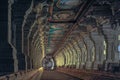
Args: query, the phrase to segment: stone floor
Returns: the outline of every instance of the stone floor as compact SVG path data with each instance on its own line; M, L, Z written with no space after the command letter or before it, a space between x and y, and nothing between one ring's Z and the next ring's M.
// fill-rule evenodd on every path
M68 75L55 71L42 71L44 72L39 72L30 80L81 80L79 79Z

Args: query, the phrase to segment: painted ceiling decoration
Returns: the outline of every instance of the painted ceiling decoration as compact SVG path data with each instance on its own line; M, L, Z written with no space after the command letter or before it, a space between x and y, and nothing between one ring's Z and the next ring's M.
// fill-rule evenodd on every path
M58 8L63 9L73 9L77 7L81 4L82 1L80 0L57 0L57 3L56 4Z
M70 20L74 19L75 15L76 14L72 11L61 11L53 15L53 19L58 20Z
M70 27L71 24L67 25L69 24L59 24L55 23L57 24L53 23L55 24L51 23L49 25L48 37L47 44L48 42L47 47L47 52L52 52L55 47L56 44L60 44L58 43L60 42L62 37L64 36L65 32L66 31L68 27Z
M79 0L54 0L53 5L49 7L49 12L50 16L49 20L54 22L57 21L55 22L64 21L74 21L77 16L78 16L79 9L80 5L81 7L83 2L85 3L85 1Z
M43 2L43 0L39 2L38 0L33 0L33 4L31 12L27 15L26 22L24 20L23 34L24 32L23 36L24 42L27 42L28 39L29 41L29 43L24 43L23 43L25 47L29 47L27 48L33 47L29 44L31 41L33 45L38 48L38 47L41 48L42 51L41 52L46 55L49 54L53 54L57 53L58 49L63 45L69 42L71 42L69 41L75 38L73 36L77 34L81 31L80 29L86 30L87 31L85 26L87 26L87 22L90 21L89 25L91 25L93 24L92 21L90 20L94 20L95 19L87 18L83 17L83 15L87 15L85 14L87 10L90 6L94 0L44 0ZM81 24L82 21L83 25L78 25ZM83 18L81 18L82 15ZM29 35L29 36L26 35L30 34ZM86 6L87 8L85 8Z

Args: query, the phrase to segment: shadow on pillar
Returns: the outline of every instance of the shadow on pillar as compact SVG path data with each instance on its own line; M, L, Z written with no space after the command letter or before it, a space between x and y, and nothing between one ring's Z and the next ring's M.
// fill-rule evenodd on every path
M20 71L21 70L25 70L26 63L25 62L25 55L21 53L17 55L18 63L18 70Z
M27 69L31 69L30 57L28 55L27 58Z
M12 49L10 45L6 42L7 43L4 43L0 44L0 76L3 75L4 75L14 72L14 62L12 53Z

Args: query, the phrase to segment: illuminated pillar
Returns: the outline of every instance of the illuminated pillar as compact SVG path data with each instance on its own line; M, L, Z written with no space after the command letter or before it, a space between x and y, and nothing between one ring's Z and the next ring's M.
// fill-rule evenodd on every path
M74 57L75 55L74 59L75 61L74 68L76 68L78 61L77 63L78 59L78 57L77 53L78 55L77 50L74 43L76 42L70 42L73 44L71 45L74 51Z
M69 44L71 50L73 54L73 62L72 67L75 67L76 63L76 54L77 54L75 49L73 45L74 44Z
M74 47L76 50L76 60L77 58L76 63L76 68L79 69L81 60L81 49L80 48L77 40L74 40L74 44L73 42Z
M72 53L71 49L69 45L68 48L70 55L70 60L71 58L70 62L70 66L74 65L73 64L73 51Z
M65 67L67 67L68 63L68 57L65 50L63 48L63 52L65 55L66 60L65 64L66 62Z
M71 57L72 55L69 48L68 47L67 45L66 49L69 54L69 61L70 59L69 63L69 67L71 67L72 59Z
M65 49L67 56L67 67L71 66L70 65L70 55L67 49L65 47Z
M65 53L67 57L67 67L69 67L69 55L66 49L65 48Z
M64 65L62 66L65 66L66 62L66 58L64 53L62 51L62 54L64 58Z
M71 61L70 66L71 68L74 64L74 53L70 45L71 44L68 44L68 48L71 56Z
M85 67L86 59L87 55L87 51L84 43L82 42L84 41L80 41L79 44L79 45L81 49L81 58L80 69L86 68Z

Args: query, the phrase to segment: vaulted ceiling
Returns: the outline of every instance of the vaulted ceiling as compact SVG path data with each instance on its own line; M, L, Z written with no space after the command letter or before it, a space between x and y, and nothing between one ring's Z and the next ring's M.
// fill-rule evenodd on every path
M93 2L93 0L84 0L86 1L78 0L59 0L47 0L41 3L40 1L38 4L35 4L35 2L31 3L31 5L27 12L26 13L27 18L25 17L22 27L23 27L24 39L24 46L26 46L28 44L26 43L28 39L27 40L28 36L31 40L31 42L36 42L33 40L37 38L34 38L35 34L34 34L35 32L37 36L37 32L38 30L41 39L40 40L40 44L43 48L45 52L45 54L54 54L57 50L59 47L63 45L67 37L76 26L78 21L80 21L80 17L82 17L86 11L90 6ZM75 31L78 32L79 29Z
M119 4L120 1L118 0L73 0L31 0L33 1L27 0L22 1L20 0L15 0L14 3L12 10L13 10L13 24L14 22L17 27L18 25L17 30L20 33L17 33L17 36L22 36L22 39L21 37L17 37L17 39L19 43L16 44L20 45L22 41L22 43L21 48L18 46L19 49L22 49L22 52L28 54L29 56L32 52L33 53L31 49L36 47L39 51L40 52L46 55L47 54L56 54L59 50L63 48L65 44L70 43L70 41L74 39L80 32L83 32L83 35L97 29L99 32L101 29L100 25L101 25L106 22L106 23L110 21L111 17L115 14L112 10L111 7L112 4L114 11L118 12L116 16L117 17L119 17L119 10L118 10L120 6L115 4ZM21 33L22 33L22 35L18 34Z

